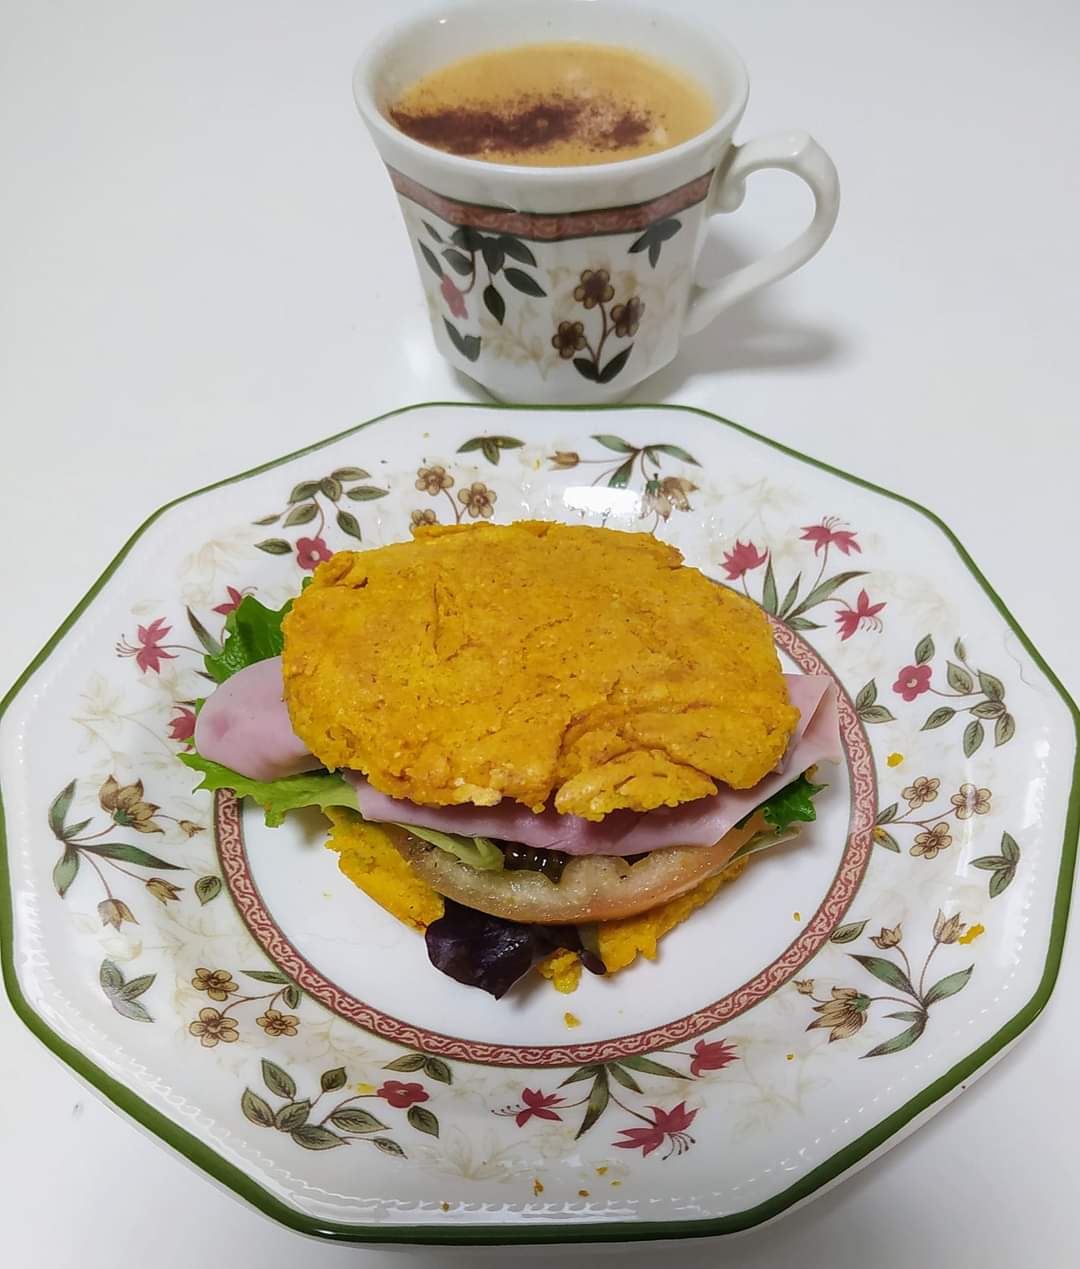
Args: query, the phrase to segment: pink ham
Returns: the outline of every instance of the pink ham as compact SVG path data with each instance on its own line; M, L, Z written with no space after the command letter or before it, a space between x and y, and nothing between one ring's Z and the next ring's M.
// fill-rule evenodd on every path
M780 767L748 791L724 789L712 796L679 806L642 813L623 811L611 813L598 823L548 810L538 815L509 800L488 808L471 806L431 807L389 797L374 789L360 772L344 773L355 787L361 811L368 820L408 824L470 836L486 836L574 854L632 855L672 845L712 845L761 803L811 765L840 758L835 686L827 676L785 675L791 699L801 717ZM194 738L199 753L254 780L266 781L315 769L321 765L294 734L283 699L280 657L247 666L216 689L200 711Z
M359 772L344 773L355 787L361 812L368 820L409 824L469 836L485 836L573 854L633 855L672 845L713 845L750 812L811 765L840 759L836 689L829 676L786 675L790 698L802 715L779 769L747 791L723 789L716 794L675 808L662 808L644 813L621 811L610 813L599 823L550 810L537 814L509 800L488 808L471 806L431 807L390 797L374 789Z
M194 734L196 748L203 757L228 767L254 780L266 781L319 768L320 764L293 732L282 694L281 658L272 658L254 664L238 672L216 688L200 710Z

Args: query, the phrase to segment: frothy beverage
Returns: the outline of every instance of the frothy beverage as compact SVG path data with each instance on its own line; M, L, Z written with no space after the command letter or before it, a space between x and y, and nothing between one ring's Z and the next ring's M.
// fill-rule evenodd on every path
M581 43L529 44L480 54L448 64L417 81L386 109L387 116L400 131L425 144L449 153L491 162L529 166L573 166L609 163L667 150L705 130L716 118L716 107L706 92L685 73L636 51L620 47Z

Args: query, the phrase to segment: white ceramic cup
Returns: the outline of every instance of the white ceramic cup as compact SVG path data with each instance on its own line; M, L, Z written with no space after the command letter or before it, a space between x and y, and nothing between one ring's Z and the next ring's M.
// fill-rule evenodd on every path
M808 133L783 131L736 146L731 139L749 97L746 71L735 49L709 31L627 0L490 0L486 3L450 5L392 29L362 57L353 76L355 100L394 185L425 289L436 344L445 358L499 399L536 404L615 401L675 357L682 336L699 331L730 305L795 270L818 251L834 226L840 200L835 166ZM717 116L711 127L674 148L630 160L589 166L533 167L490 163L437 151L396 130L383 111L421 76L454 60L493 49L564 40L619 45L638 50L683 70L712 95ZM710 218L741 205L747 176L763 168L781 168L801 176L815 197L811 224L791 243L705 287L695 282L695 269Z

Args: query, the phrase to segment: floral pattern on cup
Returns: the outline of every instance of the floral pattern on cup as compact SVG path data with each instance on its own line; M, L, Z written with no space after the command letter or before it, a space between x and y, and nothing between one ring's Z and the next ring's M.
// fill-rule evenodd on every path
M507 297L500 283L527 296L542 298L548 294L535 278L522 265L535 269L537 265L535 254L526 243L509 233L483 233L470 225L458 225L449 235L449 241L426 219L423 224L434 245L418 240L417 245L424 261L440 282L440 293L452 317L466 321L470 316L468 298L480 280L480 267L482 263L487 280L480 294L481 303L501 326L507 313ZM483 344L480 336L465 334L448 319L443 318L447 333L457 351L471 361L477 361ZM454 273L468 281L459 287L443 263Z
M605 384L611 382L625 366L633 349L632 343L607 360L603 360L604 347L609 337L628 338L636 335L645 307L639 295L631 294L622 302L614 303L615 292L608 269L583 269L573 292L573 299L588 312L597 309L601 323L590 338L583 320L560 321L550 341L562 360L569 360L583 377L593 382ZM585 351L588 356L578 357L574 354Z

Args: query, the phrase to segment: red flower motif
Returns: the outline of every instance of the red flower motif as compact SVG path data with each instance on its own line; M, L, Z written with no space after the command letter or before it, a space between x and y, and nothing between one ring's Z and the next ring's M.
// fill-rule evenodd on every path
M827 517L820 525L804 526L801 540L813 541L815 545L815 555L834 545L845 555L849 555L852 550L861 553L861 548L855 539L857 534L851 530L837 529L835 526L843 522L835 517Z
M308 538L302 537L297 540L296 549L297 562L301 568L307 571L313 571L321 563L330 559L332 554L322 537Z
M134 656L138 667L144 672L151 670L160 674L161 662L166 659L176 659L175 655L162 645L162 640L169 634L171 627L165 623L165 618L159 618L148 626L138 626L137 631L138 647L132 646L123 639L116 644L116 654L123 657Z
M614 1147L642 1150L643 1159L670 1138L671 1143L667 1157L673 1152L682 1153L694 1142L686 1131L697 1114L697 1110L687 1111L684 1101L670 1111L665 1111L655 1106L648 1108L653 1111L654 1118L648 1127L637 1127L619 1130L626 1140L612 1142Z
M172 740L182 743L189 742L193 738L196 722L196 715L193 709L181 706L175 706L176 713L169 723L169 735Z
M520 1127L527 1123L534 1116L542 1119L559 1121L562 1117L550 1107L560 1104L565 1100L561 1096L554 1094L544 1094L540 1089L534 1090L524 1088L522 1094L522 1100L525 1106L515 1115L515 1123Z
M463 292L459 289L448 275L444 274L441 284L441 292L452 314L456 317L464 319L468 317L468 313Z
M412 1082L407 1083L395 1080L388 1080L377 1091L378 1096L385 1099L391 1107L400 1109L406 1108L429 1099L429 1095L420 1083Z
M723 565L729 580L740 580L747 571L755 569L766 563L768 556L768 552L759 552L755 545L749 542L744 543L737 540L734 549L723 554Z
M722 1040L713 1042L699 1040L694 1047L690 1070L692 1077L698 1077L705 1071L722 1069L738 1058L733 1047Z
M837 613L836 620L841 632L842 641L851 637L864 622L870 627L878 630L882 629L882 623L877 614L885 607L885 602L871 604L867 593L864 588L859 594L856 607L844 604Z
M911 702L930 689L930 682L932 675L932 668L928 665L908 665L899 670L897 679L892 686L894 691L902 696L906 702Z
M239 590L231 586L226 586L228 600L214 607L213 611L222 615L227 615L238 607L244 597L248 592L248 587L243 590Z

